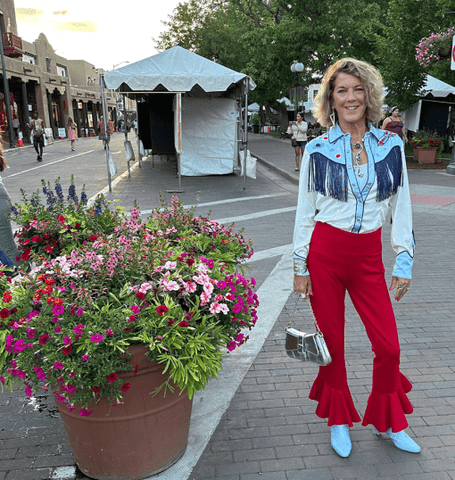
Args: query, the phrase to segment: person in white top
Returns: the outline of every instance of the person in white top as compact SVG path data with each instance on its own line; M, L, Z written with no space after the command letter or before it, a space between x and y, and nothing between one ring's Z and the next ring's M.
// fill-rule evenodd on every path
M332 358L330 365L321 368L308 396L319 403L315 413L322 418L327 418L331 431L332 448L342 457L349 456L352 446L348 429L361 419L354 405L348 385L344 354L345 344L345 295L347 291L364 325L374 351L372 387L362 425L372 425L391 437L396 447L417 454L421 449L404 431L408 426L405 415L414 411L406 395L412 388L411 382L400 372L400 349L396 324L389 292L395 289L395 300L400 301L410 288L415 245L412 224L411 202L403 144L398 135L371 126L383 117L383 85L380 73L373 66L358 60L344 57L328 69L315 102L314 117L322 126L331 127L329 132L311 141L306 147L301 168L299 193L294 234L294 290L303 295L309 295L314 312ZM386 284L382 259L381 229L390 208L392 216L392 246L397 254L389 291Z
M304 113L302 112L297 113L297 118L296 122L291 123L288 129L288 133L292 134L292 138L295 142L295 160L296 166L295 170L299 172L300 161L304 153L305 148L307 141L307 136L308 124L304 120Z

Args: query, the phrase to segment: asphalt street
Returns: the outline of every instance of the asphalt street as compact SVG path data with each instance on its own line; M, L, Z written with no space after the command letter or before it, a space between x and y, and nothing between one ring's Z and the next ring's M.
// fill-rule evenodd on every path
M455 480L455 411L455 302L453 296L455 261L452 251L455 234L455 177L442 170L411 170L409 174L412 195L417 249L411 290L399 304L394 302L402 350L402 369L415 386L409 396L415 412L409 418L410 432L422 447L420 455L407 454L396 449L389 439L374 437L372 429L357 425L352 429L353 451L349 459L341 459L331 450L329 430L324 421L314 415L315 403L307 398L317 367L289 359L284 352L284 329L290 319L304 330L312 325L311 315L292 293L292 236L299 179L289 142L262 135L251 135L249 149L259 158L255 180L248 178L244 190L242 177L234 175L181 178L180 193L174 158L148 157L140 168L136 160L128 177L123 145L124 135L115 133L110 148L119 172L112 178L112 193L107 188L106 158L100 142L95 138L80 139L72 153L66 140L46 147L43 163L38 163L31 147L6 152L6 158L11 167L2 177L13 201L20 200L20 187L32 192L41 187L41 177L52 183L60 176L65 192L73 173L78 191L83 183L89 198L102 191L109 200L118 199L120 205L130 209L137 200L144 214L159 205L158 192L162 191L167 198L177 194L186 206L196 205L198 214L210 214L213 219L245 229L245 236L252 239L255 252L251 262L251 275L256 278L260 303L259 320L248 343L226 358L220 377L195 396L188 448L181 460L168 470L152 478L171 480L279 480L390 479ZM4 391L0 396L0 480L83 479L77 472L62 422L55 412L52 399L45 396L31 401L21 392ZM372 353L361 322L347 298L347 357L349 381L359 412L364 410L371 382ZM383 228L384 260L387 278L391 274L394 258L390 243L390 225ZM134 133L130 138L136 151L135 138Z

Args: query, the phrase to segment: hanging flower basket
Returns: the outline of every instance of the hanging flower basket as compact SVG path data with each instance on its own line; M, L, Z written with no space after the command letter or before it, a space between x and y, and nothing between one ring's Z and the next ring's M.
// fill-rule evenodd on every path
M439 64L446 61L450 56L452 45L452 38L455 34L455 28L451 28L438 33L434 33L427 37L422 38L416 48L416 55L415 57L421 66L426 67Z

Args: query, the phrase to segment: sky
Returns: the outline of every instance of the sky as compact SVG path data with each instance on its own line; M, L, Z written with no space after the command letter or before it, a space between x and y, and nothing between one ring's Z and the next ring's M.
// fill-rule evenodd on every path
M40 33L44 33L57 54L71 60L86 60L97 68L112 70L114 65L120 64L117 68L124 66L126 61L133 63L158 53L152 38L157 38L164 27L160 21L167 19L181 0L112 0L108 2L104 0L14 0L18 33L20 37L33 44Z

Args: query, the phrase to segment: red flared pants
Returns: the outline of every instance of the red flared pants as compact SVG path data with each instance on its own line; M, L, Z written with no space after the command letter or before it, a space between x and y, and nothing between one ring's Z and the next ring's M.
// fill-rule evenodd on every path
M345 295L347 291L364 325L374 351L372 386L362 425L373 424L381 433L391 428L393 432L401 431L409 426L404 415L412 413L413 409L406 395L412 388L411 382L399 371L400 351L396 323L385 279L382 255L381 229L368 234L357 234L341 230L324 223L317 223L312 236L308 258L308 265L313 287L312 306L333 361L327 366L320 368L308 398L318 401L316 413L319 417L328 419L328 425L352 424L361 421L352 399L347 380L345 360Z

